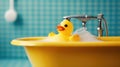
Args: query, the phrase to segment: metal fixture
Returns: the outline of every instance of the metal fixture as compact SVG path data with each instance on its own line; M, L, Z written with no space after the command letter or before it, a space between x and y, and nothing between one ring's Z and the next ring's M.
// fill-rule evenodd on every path
M90 16L86 15L80 16L81 15L69 16L64 16L63 18L70 20L71 18L75 18L81 21L82 21L82 26L85 27L88 20L96 20L97 18L98 22L98 26L97 29L98 33L98 37L104 36L103 35L103 30L102 21L104 21L104 26L106 30L106 36L108 36L108 28L107 23L104 17L103 18L103 14L98 14L98 16Z

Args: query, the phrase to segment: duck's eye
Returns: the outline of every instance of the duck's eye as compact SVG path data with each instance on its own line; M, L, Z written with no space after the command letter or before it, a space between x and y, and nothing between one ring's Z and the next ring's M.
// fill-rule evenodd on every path
M68 25L66 24L63 26L68 27Z

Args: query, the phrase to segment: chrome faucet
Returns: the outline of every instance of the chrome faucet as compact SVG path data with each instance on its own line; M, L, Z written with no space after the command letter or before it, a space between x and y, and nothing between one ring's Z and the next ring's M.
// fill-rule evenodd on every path
M103 35L103 27L102 29L103 25L102 27L102 21L104 21L104 25L106 30L106 36L108 36L108 28L107 23L104 17L103 18L103 14L98 14L98 16L90 16L86 15L80 16L81 15L69 16L64 16L63 18L70 20L71 18L75 18L82 21L82 26L85 27L88 20L90 20L97 19L98 21L98 25L97 29L98 33L98 37L104 36Z

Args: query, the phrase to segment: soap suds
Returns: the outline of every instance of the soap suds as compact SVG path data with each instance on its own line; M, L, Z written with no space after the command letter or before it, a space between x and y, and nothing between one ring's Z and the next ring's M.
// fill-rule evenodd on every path
M100 42L102 40L98 40L96 36L92 35L91 33L87 31L87 28L83 28L85 27L81 28L80 28L76 30L73 34L78 34L80 37L80 41L87 42Z
M80 42L102 42L102 41L97 39L97 37L93 35L89 32L88 33L87 28L83 28L85 27L81 28L80 28L76 30L75 31L73 34L73 35L78 34L80 38ZM44 42L57 42L61 40L59 40L51 37L47 37L44 39L39 41Z

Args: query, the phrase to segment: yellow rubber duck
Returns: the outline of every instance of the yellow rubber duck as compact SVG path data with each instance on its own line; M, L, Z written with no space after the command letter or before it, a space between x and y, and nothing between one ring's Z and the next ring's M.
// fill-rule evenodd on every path
M71 21L70 23L70 21L66 19L62 21L57 27L58 34L56 34L53 32L49 33L48 36L49 38L50 36L53 40L58 41L80 41L80 39L79 35L75 34L77 35L72 35L73 29L73 25Z

